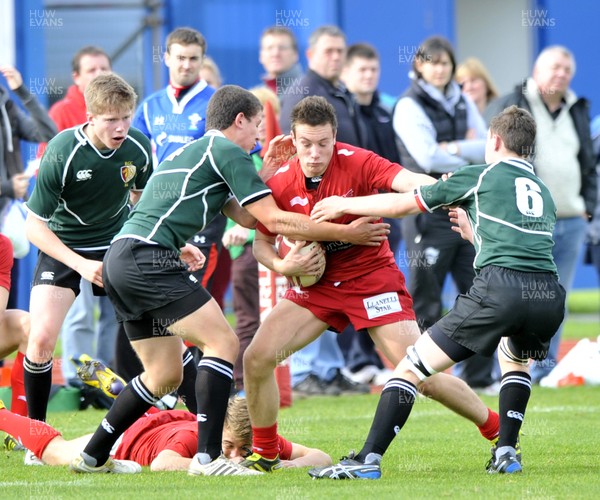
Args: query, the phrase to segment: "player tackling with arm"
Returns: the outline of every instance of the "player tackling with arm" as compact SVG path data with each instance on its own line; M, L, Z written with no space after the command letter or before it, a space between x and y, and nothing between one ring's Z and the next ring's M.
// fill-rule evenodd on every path
M259 471L274 471L280 468L277 446L277 428L278 392L273 371L277 363L317 338L330 326L341 332L351 321L357 330L366 328L377 346L389 360L396 364L404 357L407 347L415 343L420 334L412 307L412 300L406 289L404 277L397 266L387 240L378 247L357 246L338 241L325 244L327 263L324 276L308 289L300 288L290 289L261 325L244 356L244 381L253 430L253 454L241 464ZM300 101L292 111L292 138L298 154L275 173L268 183L278 204L282 209L308 214L318 201L332 195L358 196L371 194L380 190L411 191L420 185L435 182L432 177L414 173L367 150L336 142L337 121L334 108L323 97L311 96ZM441 374L422 384L422 392L472 421L489 440L495 438L498 430L497 415L486 407L463 381L445 374ZM280 260L272 245L275 236L272 230L259 225L254 244L257 259L272 270L290 275L286 258ZM355 216L342 215L334 220L342 224L353 223Z
M254 95L240 87L229 85L218 89L208 103L206 125L207 133L201 138L176 151L157 167L133 212L113 241L104 260L103 283L135 351L142 362L145 371L131 381L119 395L81 455L72 462L71 468L78 472L110 472L137 473L136 468L115 468L108 454L116 439L159 398L181 385L182 375L181 338L199 346L204 354L198 368L196 388L198 436L197 452L188 470L193 475L255 474L221 457L221 435L239 342L216 302L190 272L199 268L202 263L200 250L189 245L190 252L181 256L179 250L190 237L201 230L221 211L241 225L252 228L258 219L272 231L286 234L297 239L331 239L378 245L388 232L384 224L369 224L369 217L349 225L331 224L321 227L305 215L284 212L277 207L268 188L258 175L248 153L256 144L263 107Z
M533 166L526 160L534 146L536 127L533 117L525 110L511 105L491 121L486 144L486 165L465 167L455 172L449 179L416 189L414 194L388 194L359 198L331 198L318 204L313 211L313 219L323 221L348 213L396 217L441 207L459 205L467 214L470 227L464 227L459 231L475 245L476 253L474 264L477 273L473 285L467 294L459 296L452 310L421 336L395 369L392 379L385 385L368 437L361 451L351 460L345 460L331 467L313 469L309 473L313 478L328 477L334 479L357 478L380 478L380 460L395 436L407 421L415 400L418 385L433 375L477 353L491 355L498 346L502 377L499 400L500 416L500 436L486 467L489 473L515 473L523 470L516 452L517 443L531 389L528 359L545 359L550 341L564 317L565 292L559 282L552 254L552 232L556 219L554 202L547 188L535 174ZM458 219L456 210L451 217Z

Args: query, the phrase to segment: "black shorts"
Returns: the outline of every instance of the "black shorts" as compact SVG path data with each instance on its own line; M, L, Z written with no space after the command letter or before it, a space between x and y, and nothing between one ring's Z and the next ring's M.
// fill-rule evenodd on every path
M103 268L103 278L105 289L115 309L118 321L123 322L129 340L136 340L168 335L167 329L170 325L200 308L211 299L210 295L190 272L179 258L179 253L161 246L148 244L132 238L126 238L115 241L106 253Z
M522 272L494 266L487 266L475 277L472 288L465 294L458 297L453 308L431 328L432 337L436 337L440 332L464 347L474 352L488 356L494 353L502 337L509 337L509 346L513 354L521 358L544 359L547 355L550 340L559 328L564 318L566 292L555 275L546 272L534 273Z
M82 277L79 273L66 265L42 252L39 252L36 266L33 273L32 286L41 285L48 285L72 289L76 296L80 293L80 285ZM73 250L78 254L87 259L99 261L103 260L106 250L90 252L84 252ZM105 289L92 283L92 288L94 296L106 296Z

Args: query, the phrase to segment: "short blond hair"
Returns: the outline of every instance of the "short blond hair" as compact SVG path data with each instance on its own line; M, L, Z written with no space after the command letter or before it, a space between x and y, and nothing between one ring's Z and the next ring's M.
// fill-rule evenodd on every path
M84 93L86 107L88 112L95 115L104 114L117 111L130 110L134 110L137 98L135 90L121 77L113 73L97 75L89 84Z
M468 58L457 67L455 76L455 80L460 83L462 79L470 77L473 78L481 78L484 82L486 86L486 99L487 103L499 96L498 92L496 87L493 82L489 73L481 61L475 58Z
M269 88L265 86L257 86L248 90L259 99L260 103L264 106L266 102L270 102L273 110L278 117L280 110L280 103L278 98L276 94Z
M208 78L204 78L208 84L216 88L220 87L222 84L222 79L221 74L219 68L214 60L210 56L205 56L202 62L201 68L201 72L204 70L211 72L213 78L211 82Z
M229 401L224 422L224 427L228 429L235 437L246 443L252 443L252 431L246 399L236 396Z

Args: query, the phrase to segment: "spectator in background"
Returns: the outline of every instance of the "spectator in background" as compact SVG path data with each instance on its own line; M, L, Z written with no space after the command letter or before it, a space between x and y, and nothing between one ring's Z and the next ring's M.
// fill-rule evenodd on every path
M303 97L316 95L325 97L334 107L338 121L338 127L337 140L360 147L367 147L367 134L366 127L361 118L358 106L353 96L340 80L347 50L345 34L336 26L325 25L318 28L310 35L308 48L306 53L309 69L299 82L297 88L283 96L280 123L283 133L290 133L290 118L292 109Z
M219 88L222 84L222 77L219 68L214 60L210 57L205 55L202 61L200 72L200 78L206 82L210 86L214 88Z
M265 73L262 78L265 85L271 90L280 98L290 92L293 93L298 92L299 87L299 83L303 75L301 66L298 61L299 57L297 41L292 31L287 28L279 26L273 26L266 29L261 35L260 44L259 60L265 71Z
M45 110L24 84L20 72L14 67L7 65L1 65L0 72L4 77L9 88L23 104L27 112L23 112L16 102L11 99L8 89L0 84L0 213L4 210L12 200L21 199L26 195L29 185L29 175L24 173L24 169L20 141L41 142L48 141L57 133L57 129ZM13 266L12 273L12 287L8 302L8 308L15 308L18 292L16 288L19 267L17 260Z
M596 268L598 275L600 281L600 183L598 186L598 201L592 221L589 226L588 237L588 247L587 262L593 264ZM598 115L592 120L591 127L591 133L596 161L596 169L598 174L600 174L600 115Z
M469 97L475 104L480 114L483 116L485 110L491 101L498 97L498 92L487 70L481 62L475 58L468 58L463 63L459 64L456 70L455 79L461 87L463 93Z
M393 124L399 139L400 154L403 166L416 172L427 173L436 178L469 164L484 163L486 126L474 103L462 93L454 78L456 66L453 48L445 38L435 36L427 39L421 44L414 60L410 87L399 99L394 112ZM471 244L452 231L447 212L441 209L430 213L423 213L406 217L402 226L410 267L409 289L414 301L414 309L422 331L429 328L443 315L442 291L447 275L451 274L459 293L465 294L471 286L474 276L473 263L475 252ZM482 380L469 379L469 384L475 389L488 388L494 383L489 357L485 362L489 368Z
M338 141L361 147L367 147L368 140L366 126L362 120L358 104L351 93L340 80L347 50L345 34L336 26L325 25L318 28L310 35L307 56L309 69L296 86L289 89L282 97L282 106L280 118L281 129L285 133L290 133L291 112L295 105L306 96L322 96L334 107L338 121L337 134ZM337 342L337 334L328 330L312 343L293 354L291 366L292 384L296 395L338 395L342 393L362 393L369 392L369 387L364 384L359 384L347 378L341 371L345 366L344 356ZM348 335L354 335L354 331L350 325Z
M569 50L562 46L551 46L544 49L538 56L534 64L532 76L516 87L514 91L492 102L486 111L486 117L490 118L505 108L513 104L531 111L538 129L535 145L534 164L537 174L550 190L557 207L557 219L553 234L553 255L558 271L560 282L568 293L572 287L577 263L581 256L589 219L594 213L597 200L597 183L596 164L590 131L589 104L585 98L578 98L569 86L575 73L575 58ZM552 340L548 356L545 360L534 363L531 372L532 380L537 383L556 366L562 330L562 325Z
M80 286L80 292L65 319L61 333L62 343L62 376L69 385L79 388L82 393L82 410L90 401L85 395L88 391L85 385L77 378L75 365L70 361L86 354L102 361L111 367L114 361L117 330L117 323L113 306L107 296L97 297L93 295L91 283L83 279ZM93 78L100 74L111 72L111 61L106 52L99 47L85 46L76 53L72 60L72 79L74 83L67 90L65 97L52 105L49 111L49 115L55 123L59 132L87 122L84 94L86 88ZM38 150L41 155L46 148L46 144L41 144ZM95 309L99 308L99 316L95 326ZM110 400L102 400L106 406L110 407Z

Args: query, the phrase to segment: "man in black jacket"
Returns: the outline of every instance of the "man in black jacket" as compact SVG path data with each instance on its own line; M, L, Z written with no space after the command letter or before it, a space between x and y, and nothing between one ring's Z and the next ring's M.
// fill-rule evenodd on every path
M21 153L20 141L24 140L36 143L49 141L57 132L56 126L45 110L24 84L20 72L12 66L5 65L0 67L0 72L4 77L11 91L19 98L29 115L24 112L10 97L9 92L4 86L0 85L0 213L4 210L11 200L20 199L26 194L29 186L29 175L24 173L23 161ZM16 308L16 287L18 280L18 261L15 261L12 274L12 284L11 294L7 308Z
M586 99L577 97L569 87L575 72L575 58L567 48L560 46L551 46L544 49L535 61L532 76L516 87L513 92L492 102L486 111L486 118L490 118L508 106L515 104L532 112L538 128L533 163L537 174L548 187L557 205L557 220L553 236L554 241L553 256L557 266L561 283L567 291L571 288L580 256L589 220L595 211L597 178L590 129L589 104ZM534 365L531 372L533 382L538 382L556 366L562 327L553 338L547 359Z
M326 25L318 28L312 33L309 39L309 47L306 54L309 68L295 90L283 96L280 117L281 130L285 133L290 133L290 118L291 112L295 105L306 96L324 96L334 107L338 121L337 137L338 141L365 148L367 144L367 134L366 127L360 116L358 106L353 96L341 82L340 77L345 60L346 52L346 42L344 33L337 27Z

